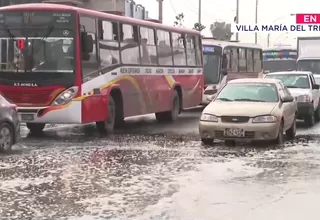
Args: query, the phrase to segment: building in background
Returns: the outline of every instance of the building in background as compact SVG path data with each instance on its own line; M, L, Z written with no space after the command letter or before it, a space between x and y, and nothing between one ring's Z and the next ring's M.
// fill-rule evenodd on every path
M146 11L145 7L140 4L136 4L133 0L48 0L51 2L60 2L64 4L70 4L74 5L78 3L79 3L77 6L100 11L111 12L113 12L117 14L120 14L125 16L132 17L139 19L147 19L148 17L148 11ZM17 4L34 3L40 3L44 1L42 0L0 0L0 7Z

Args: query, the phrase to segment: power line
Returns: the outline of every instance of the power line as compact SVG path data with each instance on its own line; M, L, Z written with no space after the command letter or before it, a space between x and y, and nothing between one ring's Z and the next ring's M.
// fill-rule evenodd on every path
M176 16L177 15L178 15L174 6L172 0L169 0L170 3L173 10Z

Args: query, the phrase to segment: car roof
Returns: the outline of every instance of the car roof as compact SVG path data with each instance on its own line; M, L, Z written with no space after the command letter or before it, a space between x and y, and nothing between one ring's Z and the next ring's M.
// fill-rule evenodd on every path
M243 78L241 79L235 79L228 82L228 84L247 83L274 83L281 82L281 80L268 78Z
M265 74L267 75L276 75L289 74L293 74L291 75L297 74L301 75L302 74L312 74L312 72L308 71L282 71L278 72L273 72Z

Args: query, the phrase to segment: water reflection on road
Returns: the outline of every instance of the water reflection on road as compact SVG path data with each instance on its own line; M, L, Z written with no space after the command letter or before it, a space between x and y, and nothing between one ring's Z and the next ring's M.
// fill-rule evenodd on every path
M13 155L2 155L0 162L0 173L2 180L0 184L0 216L12 219L91 219L99 218L104 219L144 220L151 219L189 220L194 219L208 220L219 219L251 220L278 219L302 220L302 218L317 219L320 185L319 179L320 175L319 163L320 155L317 133L318 125L310 129L306 128L299 128L299 137L292 143L287 143L285 147L269 146L240 146L229 148L217 143L212 147L204 147L200 143L196 132L198 113L189 112L184 115L181 121L173 125L158 125L152 120L133 121L126 129L108 137L103 137L94 130L93 125L48 129L44 136L24 138Z

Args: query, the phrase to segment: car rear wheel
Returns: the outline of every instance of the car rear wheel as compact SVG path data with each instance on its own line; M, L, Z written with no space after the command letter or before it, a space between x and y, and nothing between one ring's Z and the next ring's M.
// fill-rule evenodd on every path
M45 125L44 123L26 123L27 128L29 129L32 134L38 134L42 133L43 129L44 129Z
M212 138L201 138L201 142L205 145L212 145L214 141L214 139Z
M293 140L295 138L296 132L296 117L294 117L294 120L292 125L289 130L286 131L286 136L291 140Z
M310 127L314 125L315 123L315 113L316 112L312 111L307 115L305 116L304 121L306 125Z
M0 126L0 147L1 151L5 152L9 152L11 151L14 140L14 134L12 126L11 126L7 123L2 123Z

